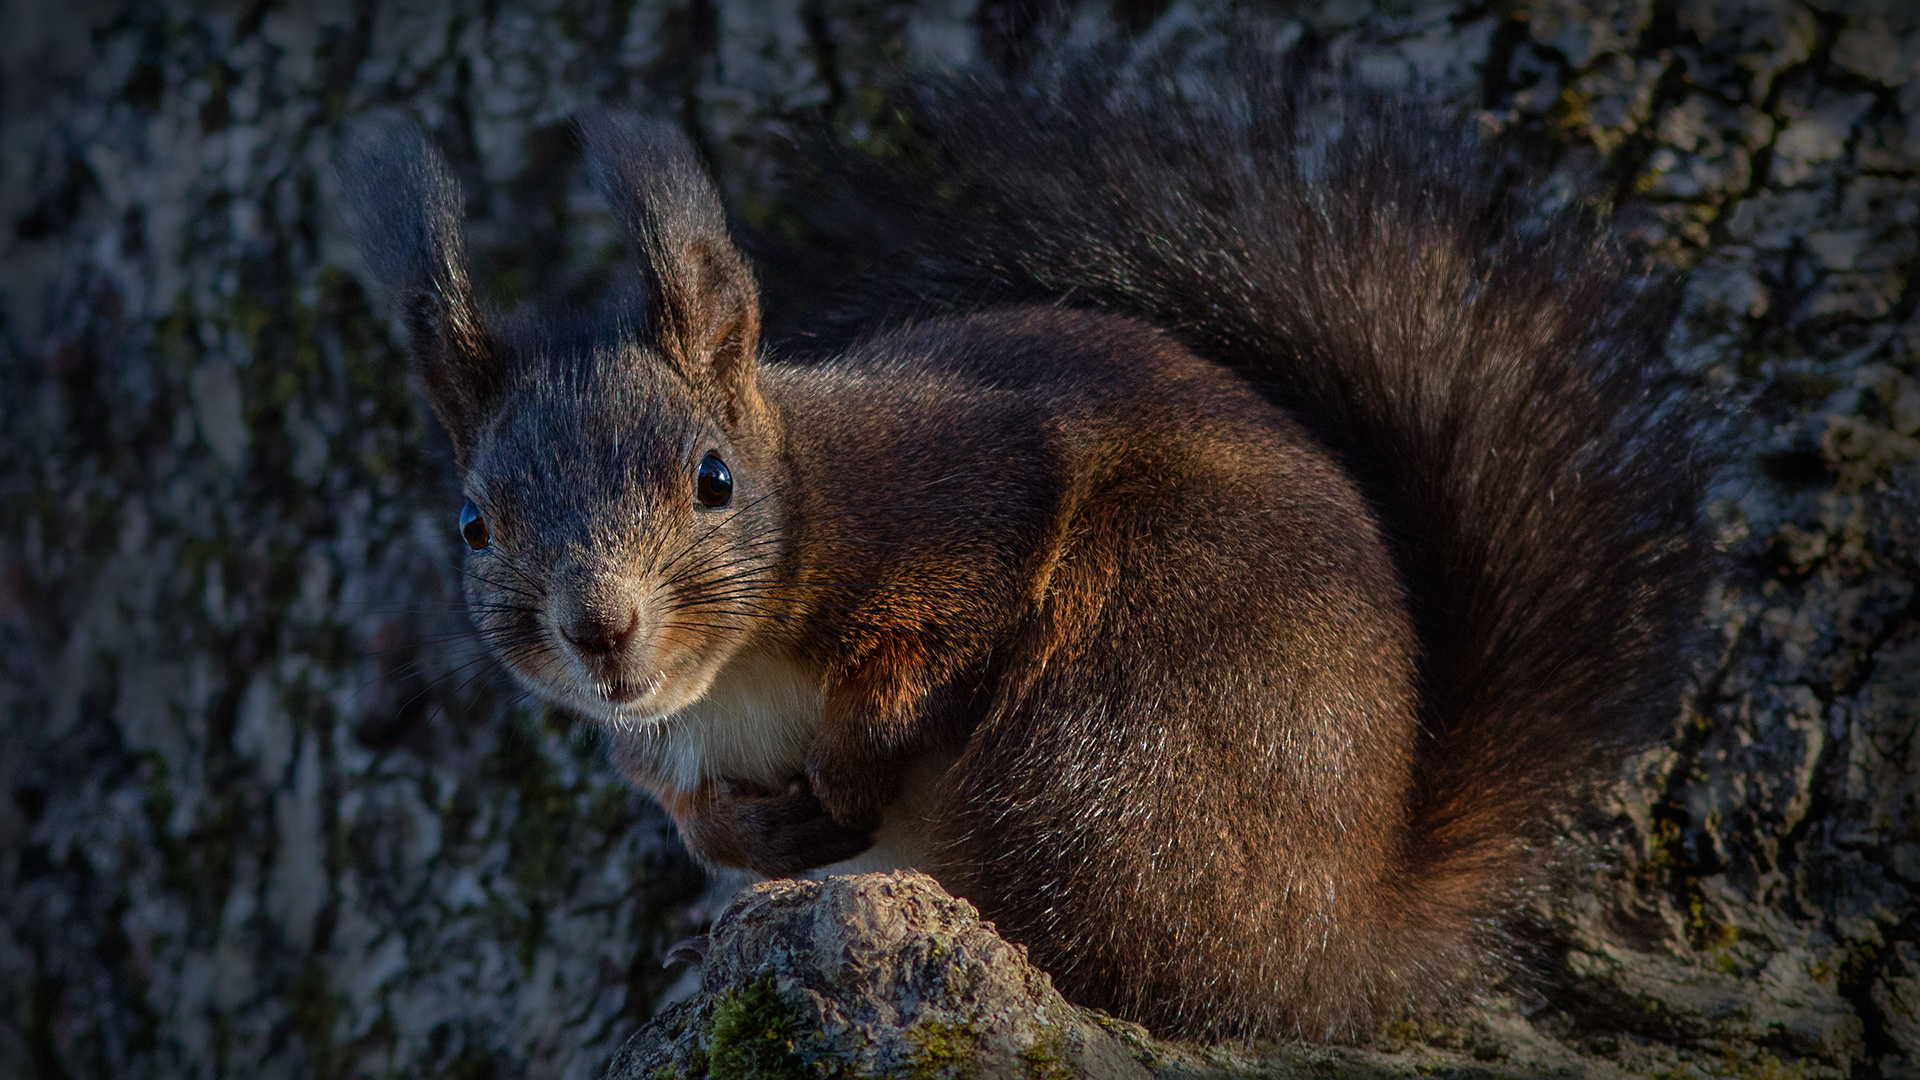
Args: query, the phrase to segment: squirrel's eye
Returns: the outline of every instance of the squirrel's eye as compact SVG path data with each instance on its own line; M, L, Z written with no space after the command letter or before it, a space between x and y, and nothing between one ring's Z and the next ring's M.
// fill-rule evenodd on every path
M460 514L460 534L472 549L477 551L486 549L490 544L490 533L484 520L475 506L469 501L464 504Z
M710 453L701 461L697 475L696 494L699 502L710 508L724 507L730 502L733 484L729 470L717 455Z

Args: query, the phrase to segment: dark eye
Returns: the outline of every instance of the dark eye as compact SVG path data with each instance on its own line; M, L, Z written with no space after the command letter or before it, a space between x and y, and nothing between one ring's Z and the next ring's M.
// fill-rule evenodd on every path
M733 484L729 470L722 460L715 454L710 453L701 461L697 475L696 494L699 502L709 508L724 507L730 502Z
M460 534L472 549L477 551L486 549L490 544L490 533L484 520L472 502L468 501L464 504L460 514Z

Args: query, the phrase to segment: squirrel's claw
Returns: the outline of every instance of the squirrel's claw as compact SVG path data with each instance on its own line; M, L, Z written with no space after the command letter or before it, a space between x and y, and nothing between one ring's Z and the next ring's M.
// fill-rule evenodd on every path
M710 944L708 935L700 934L681 939L669 947L663 962L663 967L683 962L698 967L702 965Z

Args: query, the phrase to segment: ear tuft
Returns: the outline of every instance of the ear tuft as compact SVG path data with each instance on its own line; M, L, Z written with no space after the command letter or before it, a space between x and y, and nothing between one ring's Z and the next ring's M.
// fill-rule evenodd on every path
M754 377L760 330L759 298L751 270L729 237L720 200L686 137L671 123L591 112L576 121L596 182L630 237L641 265L646 305L645 326L648 337L699 389L709 392L731 421L738 421L755 396Z
M352 205L363 254L404 315L413 355L435 412L448 431L462 469L469 465L478 431L498 403L505 379L502 357L476 303L467 271L460 190L439 154L414 125L387 117L362 121L350 131L338 165L343 187Z

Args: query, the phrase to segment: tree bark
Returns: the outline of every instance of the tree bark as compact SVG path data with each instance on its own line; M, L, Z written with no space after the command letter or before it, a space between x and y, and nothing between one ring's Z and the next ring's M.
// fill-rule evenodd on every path
M355 249L330 163L346 124L379 108L413 117L445 147L466 190L479 286L498 305L576 301L602 290L619 258L614 225L571 160L565 118L592 103L679 116L711 155L738 220L774 232L790 217L771 169L773 138L807 109L854 127L884 118L884 88L906 63L1019 62L1038 8L1013 0L876 4L853 0L213 4L168 0L83 0L0 11L0 917L0 1075L29 1077L357 1075L596 1076L663 996L663 945L700 923L699 880L659 811L617 779L587 726L520 700L462 630L452 468ZM1633 1072L1744 1071L1750 1075L1920 1076L1920 597L1920 327L1915 324L1920 150L1920 33L1909 5L1779 0L1544 0L1341 3L1242 13L1241 32L1311 42L1372 80L1475 112L1500 143L1537 164L1550 196L1591 201L1680 275L1685 301L1669 341L1678 372L1717 402L1730 454L1707 505L1730 559L1707 612L1712 640L1666 745L1644 758L1598 822L1569 827L1572 845L1605 857L1589 886L1544 904L1543 978L1481 1019L1384 1031L1387 1052L1452 1041L1494 1062L1544 1042ZM1156 0L1084 7L1083 30L1127 36L1138 49L1203 49L1221 40L1228 13Z

